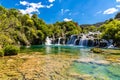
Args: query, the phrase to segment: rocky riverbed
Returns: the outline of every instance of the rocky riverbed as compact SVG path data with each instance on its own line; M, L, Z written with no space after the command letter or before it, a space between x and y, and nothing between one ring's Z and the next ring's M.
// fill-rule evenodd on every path
M92 62L96 63L96 65L99 64L105 64L111 62L120 63L119 49L118 51L114 50L110 51L111 50L109 50L105 51L106 55L106 58L107 62L102 60L102 61L97 62L90 58L84 59L85 58L81 58L77 55L73 55L65 53L55 54L46 54L39 52L21 53L15 56L10 56L0 57L0 80L96 80L95 77L92 76L87 74L79 74L75 72L70 70L72 68L70 68L73 63L77 61L78 64L85 63L85 62L88 63L92 64ZM109 52L111 54L108 54ZM96 55L98 54L94 54ZM95 57L97 56L93 56Z
M16 56L2 57L0 59L0 80L70 80L68 76L67 75L66 71L69 67L73 59L74 58L70 55L54 55L52 54L48 55L44 55L38 52L39 53L35 52L37 53L25 54L20 54Z

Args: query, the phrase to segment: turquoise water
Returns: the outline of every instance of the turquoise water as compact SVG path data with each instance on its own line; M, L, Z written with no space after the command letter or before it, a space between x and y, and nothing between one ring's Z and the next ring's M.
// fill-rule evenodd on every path
M68 54L66 53L70 54L74 54L72 55L76 54L80 55L81 51L80 49L86 49L86 50L90 48L86 47L83 47L85 48L77 46L73 46L59 45L52 45L48 46L42 45L34 45L28 48L24 47L21 47L21 52L27 52L25 51L30 52L43 52L45 54L55 54L64 53Z
M73 64L71 69L73 69L76 73L81 74L86 74L90 75L96 79L97 80L97 79L102 80L120 80L120 65L116 64L112 65L114 64L106 65L102 65L101 63L101 65L89 63L75 63Z
M79 59L83 61L78 62L80 61L76 62L78 61L73 61L73 63L70 68L70 70L78 74L81 74L86 75L86 74L91 76L94 77L95 80L120 80L120 64L114 63L102 63L99 61L103 60L101 61L106 61L104 57L104 55L102 55L94 54L90 52L90 48L86 47L72 46L66 46L54 45L48 46L42 45L38 45L40 46L32 46L28 48L22 48L22 51L20 52L35 52L33 51L37 52L35 51L40 52L42 52L47 55L48 54L60 54L62 53L67 54L76 55L80 58L77 59L79 60ZM85 61L88 60L88 62ZM99 62L96 62L97 61Z

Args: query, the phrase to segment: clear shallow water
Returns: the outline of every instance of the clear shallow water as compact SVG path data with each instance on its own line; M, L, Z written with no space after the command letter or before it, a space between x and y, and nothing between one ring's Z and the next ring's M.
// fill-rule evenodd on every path
M76 73L85 75L86 74L90 75L96 79L97 80L120 80L120 67L119 69L120 65L116 64L112 65L113 64L107 65L102 65L101 63L101 65L89 63L74 63L71 68L73 72L74 70Z
M29 48L23 48L21 52L35 52L33 51L43 52L45 54L62 54L60 53L64 54L62 53L66 54L70 54L74 56L75 55L79 56L79 59L77 59L81 61L76 62L78 61L74 61L72 67L71 65L70 71L73 72L78 73L76 74L90 75L96 79L94 80L120 80L120 64L115 63L111 63L107 64L109 63L105 64L107 63L104 64L104 61L106 61L104 57L104 55L102 55L94 54L90 52L90 48L86 47L73 46L69 46L55 45L48 46L42 45L38 45L40 46L32 46ZM102 59L103 63L100 62Z
M21 52L27 52L25 51L30 52L43 52L45 54L52 54L65 53L72 54L76 54L80 55L81 51L81 49L86 49L86 50L90 48L86 47L82 47L76 46L69 45L71 46L67 45L69 46L64 45L66 46L62 45L52 45L48 46L42 45L34 45L28 48L24 47L20 48L22 49Z

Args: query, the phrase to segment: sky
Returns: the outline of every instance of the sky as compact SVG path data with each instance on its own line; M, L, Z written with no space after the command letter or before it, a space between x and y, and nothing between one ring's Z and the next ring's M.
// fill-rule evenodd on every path
M70 21L72 20L78 23L79 24L93 24L98 22L102 22L111 18L115 18L114 17L120 10L120 0L0 0L0 5L4 6L4 7L9 9L11 8L15 8L21 11L21 13L25 14L29 14L31 17L34 13L38 14L38 17L44 20L47 24L51 24L56 22L59 21Z

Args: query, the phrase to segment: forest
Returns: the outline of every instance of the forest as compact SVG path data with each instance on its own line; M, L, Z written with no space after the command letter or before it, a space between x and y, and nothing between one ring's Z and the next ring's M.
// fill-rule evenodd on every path
M73 34L79 34L81 33L81 29L78 24L72 21L68 22L57 22L54 24L47 24L35 14L34 14L31 16L28 15L30 14L26 14L24 15L19 11L15 9L7 9L1 6L0 7L0 35L1 33L0 38L0 45L2 46L10 44L19 45L35 45L44 44L45 40L45 39L48 35L50 37L54 37L56 38L60 36L65 36L67 37Z
M117 14L114 19L111 19L107 20L99 27L92 25L85 27L81 27L78 23L73 21L65 22L57 22L53 24L46 24L44 20L40 19L37 15L38 14L34 14L31 16L28 14L22 14L19 10L15 9L7 9L2 6L0 6L0 43L1 47L12 44L13 45L37 45L44 44L47 36L53 38L65 37L68 38L72 35L74 34L79 35L82 33L88 33L89 31L93 32L95 31L99 31L103 34L99 36L101 39L105 39L107 40L112 39L114 43L116 46L120 46L120 22L119 17L120 19L120 13Z

